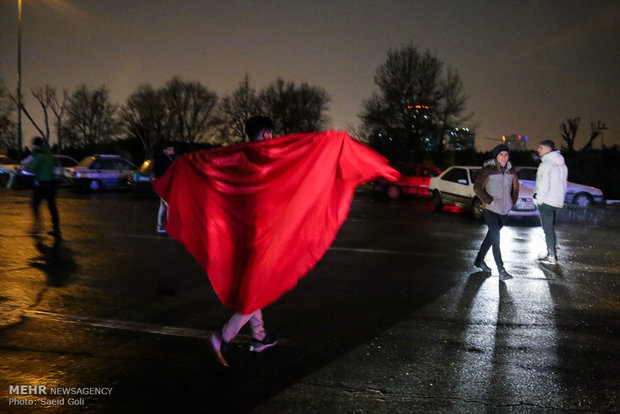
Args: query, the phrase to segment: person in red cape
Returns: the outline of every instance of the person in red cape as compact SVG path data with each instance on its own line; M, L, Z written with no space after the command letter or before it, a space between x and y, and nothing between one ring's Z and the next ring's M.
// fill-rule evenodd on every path
M177 158L167 172L153 183L156 192L169 203L168 233L185 247L205 269L216 294L223 304L236 312L222 330L211 335L211 342L222 363L226 365L221 353L221 346L231 341L248 321L252 329L252 350L260 352L277 342L264 331L261 309L275 301L294 286L318 261L328 249L348 214L355 189L360 184L380 176L396 181L401 175L390 166L386 159L365 145L353 139L345 131L332 131L294 134L273 138L273 124L268 117L253 117L245 124L250 143L197 151Z

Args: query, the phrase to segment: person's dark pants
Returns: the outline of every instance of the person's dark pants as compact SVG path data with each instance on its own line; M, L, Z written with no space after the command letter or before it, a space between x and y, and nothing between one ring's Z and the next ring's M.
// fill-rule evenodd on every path
M55 233L60 234L59 217L56 203L57 181L40 181L35 183L32 202L33 209L36 223L39 223L39 206L44 199L46 199L52 220L53 230Z
M544 232L547 248L548 255L551 257L556 257L556 250L555 229L554 231L556 217L556 213L558 208L550 206L546 204L542 204L539 208L541 224Z
M500 229L504 226L508 215L501 215L485 209L484 212L484 219L488 227L488 231L485 238L482 243L477 258L482 261L491 247L492 247L493 254L498 270L504 269L504 264L501 256L500 245Z

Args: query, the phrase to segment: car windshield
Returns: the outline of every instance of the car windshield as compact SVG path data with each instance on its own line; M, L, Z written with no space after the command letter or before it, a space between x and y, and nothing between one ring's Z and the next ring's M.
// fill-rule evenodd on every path
M403 164L398 164L394 165L394 168L398 171L404 176L415 176L417 167L415 164L409 164L401 163Z
M58 157L59 162L61 166L66 167L72 167L76 166L77 162L74 160L70 158L62 157Z
M472 183L475 182L477 176L480 170L481 169L475 168L470 168L469 170L471 178L471 181Z

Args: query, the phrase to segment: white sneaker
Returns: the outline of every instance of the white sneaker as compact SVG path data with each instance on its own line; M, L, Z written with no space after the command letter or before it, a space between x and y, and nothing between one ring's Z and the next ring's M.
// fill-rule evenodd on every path
M547 255L547 256L537 259L538 262L541 263L553 265L557 265L558 263L557 258L552 256Z

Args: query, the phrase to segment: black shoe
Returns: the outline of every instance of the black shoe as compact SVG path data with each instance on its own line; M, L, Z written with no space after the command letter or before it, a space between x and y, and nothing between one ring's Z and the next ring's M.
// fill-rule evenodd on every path
M261 352L266 349L275 346L277 343L277 339L271 335L267 334L263 340L253 339L250 345L250 351L255 352Z
M491 273L492 270L491 269L482 259L476 258L473 265L479 268L484 272L489 273Z
M501 280L508 280L513 278L513 276L508 273L505 269L500 269L499 274L500 281Z

